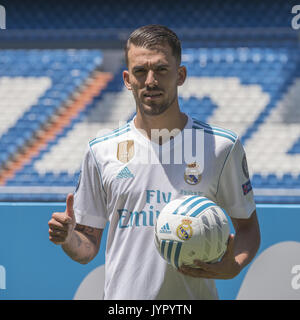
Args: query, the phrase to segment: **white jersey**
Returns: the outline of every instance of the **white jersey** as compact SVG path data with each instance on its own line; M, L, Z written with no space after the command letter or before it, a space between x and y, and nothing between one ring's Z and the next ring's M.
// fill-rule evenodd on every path
M160 299L218 299L214 280L189 277L183 275L165 262L156 249L154 241L154 227L158 214L168 202L183 195L193 194L207 197L223 208L229 216L236 218L248 218L255 209L255 205L244 150L237 136L230 131L210 126L189 117L183 132L203 132L201 146L196 144L196 148L202 148L203 162L202 166L192 166L188 163L175 163L174 152L181 148L184 139L182 134L176 135L171 143L166 143L161 146L149 141L135 126L133 120L121 128L91 141L83 162L80 181L75 194L74 210L77 223L103 229L109 221L105 260L105 278L104 299L141 299L145 300ZM161 159L167 159L169 154L173 154L169 163L165 164ZM151 163L145 163L145 155L150 155Z

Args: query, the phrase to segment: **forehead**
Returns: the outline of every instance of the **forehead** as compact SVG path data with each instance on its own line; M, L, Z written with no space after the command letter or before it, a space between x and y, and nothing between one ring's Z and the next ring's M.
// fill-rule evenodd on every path
M155 64L161 64L159 63L168 64L172 64L176 62L176 60L172 53L172 48L168 45L158 45L154 47L149 48L134 46L136 45L131 44L129 48L128 55L128 62L131 67L138 65Z

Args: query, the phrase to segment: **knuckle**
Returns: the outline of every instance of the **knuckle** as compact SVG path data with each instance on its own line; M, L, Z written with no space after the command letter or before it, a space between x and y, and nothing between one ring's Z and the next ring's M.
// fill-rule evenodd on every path
M54 219L60 214L58 212L54 212L52 215L52 219Z
M64 212L55 212L52 214L52 218L56 220L57 219L61 218L64 214Z

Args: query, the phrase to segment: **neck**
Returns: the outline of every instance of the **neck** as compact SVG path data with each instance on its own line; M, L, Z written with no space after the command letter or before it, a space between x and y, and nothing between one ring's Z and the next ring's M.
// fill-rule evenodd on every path
M181 112L179 106L176 108L171 108L167 109L163 114L153 116L145 114L140 112L138 107L134 123L137 129L142 129L146 134L149 139L151 139L151 130L154 129L162 130L163 129L167 129L169 132L175 129L183 130L186 124L188 119L187 115Z

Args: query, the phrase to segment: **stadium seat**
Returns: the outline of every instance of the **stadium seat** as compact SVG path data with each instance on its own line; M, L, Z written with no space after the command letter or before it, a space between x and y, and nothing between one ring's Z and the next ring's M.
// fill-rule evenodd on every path
M215 126L230 129L237 133L246 149L253 187L257 191L256 202L300 202L300 196L295 196L290 190L300 189L300 110L298 105L300 84L299 50L296 32L276 32L290 26L291 10L289 1L233 1L220 2L214 0L207 2L193 1L188 4L180 1L172 2L170 11L170 1L153 0L146 11L141 1L90 2L59 0L30 3L19 0L13 1L1 0L9 13L8 26L10 38L4 33L0 33L0 41L14 41L23 39L30 41L73 41L124 40L126 34L138 26L147 23L161 23L175 29L183 40L182 62L188 69L188 79L179 90L179 103L182 110L195 118ZM2 49L0 56L0 168L3 170L24 151L24 147L32 146L37 139L74 100L92 74L102 66L103 54L101 50L87 49ZM133 97L124 86L122 80L122 67L114 76L107 87L84 104L83 108L70 117L70 121L60 120L56 134L50 137L37 152L3 184L7 187L20 187L20 193L26 187L41 187L52 192L13 194L7 191L0 194L0 201L11 200L63 201L66 193L54 190L74 190L79 176L81 162L88 141L100 131L112 129L131 119L136 111ZM284 191L284 195L262 196L264 189L269 194L276 189Z

